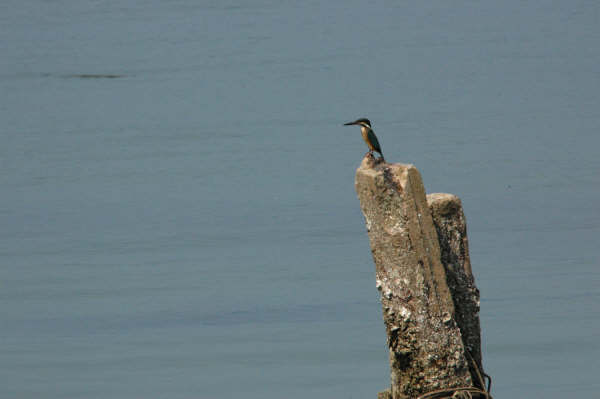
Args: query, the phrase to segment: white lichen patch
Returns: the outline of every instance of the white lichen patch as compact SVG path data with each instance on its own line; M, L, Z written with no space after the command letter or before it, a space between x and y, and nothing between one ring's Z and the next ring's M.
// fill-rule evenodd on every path
M405 322L409 321L412 314L410 310L405 307L401 307L400 310L400 315L403 319Z
M450 313L446 312L444 312L442 316L442 322L447 325L452 321L452 317Z
M385 287L383 290L383 296L388 299L391 299L392 297L392 291L389 287Z
M368 231L371 231L371 227L372 223L369 217L368 218L366 214L365 216L365 221L366 227Z
M385 229L386 233L393 236L398 235L405 235L406 231L403 225L400 221L397 221L396 223L391 226L390 226Z

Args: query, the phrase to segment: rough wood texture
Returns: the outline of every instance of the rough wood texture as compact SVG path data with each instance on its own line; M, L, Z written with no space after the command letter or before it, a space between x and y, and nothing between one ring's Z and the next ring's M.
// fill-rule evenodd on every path
M419 172L413 165L388 164L374 160L372 156L366 156L357 171L355 185L365 219L376 271L376 286L381 294L384 322L387 330L391 372L391 395L393 399L410 398L439 389L473 385L461 333L455 320L455 306L447 281L437 234Z
M457 196L451 194L435 193L426 196L438 236L441 252L441 259L446 272L446 278L455 306L455 319L460 329L464 346L477 364L479 370L483 371L481 351L481 334L479 318L480 302L479 291L476 287L470 264L466 223L461 201ZM471 375L476 376L476 371L471 368ZM474 381L479 381L475 377Z

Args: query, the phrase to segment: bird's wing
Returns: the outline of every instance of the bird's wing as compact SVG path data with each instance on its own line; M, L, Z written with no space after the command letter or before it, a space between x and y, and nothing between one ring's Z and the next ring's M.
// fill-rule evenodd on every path
M380 153L381 155L381 148L377 138L374 133L372 129L369 129L368 134L367 132L368 139L373 146L374 150Z

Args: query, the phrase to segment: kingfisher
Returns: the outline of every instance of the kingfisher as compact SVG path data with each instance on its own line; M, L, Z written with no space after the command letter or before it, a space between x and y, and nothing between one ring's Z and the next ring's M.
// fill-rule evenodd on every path
M346 123L345 122L344 126L353 125L360 125L362 137L369 149L369 153L372 154L374 150L379 153L381 157L380 159L384 161L384 159L379 142L374 132L371 127L371 123L368 119L364 118L360 118L355 121Z

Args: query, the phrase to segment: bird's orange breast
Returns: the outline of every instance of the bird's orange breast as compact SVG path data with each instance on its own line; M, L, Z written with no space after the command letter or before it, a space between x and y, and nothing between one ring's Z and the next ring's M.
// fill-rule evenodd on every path
M361 127L361 134L363 139L371 151L375 151L376 149L371 142L368 137L368 129L364 127Z

